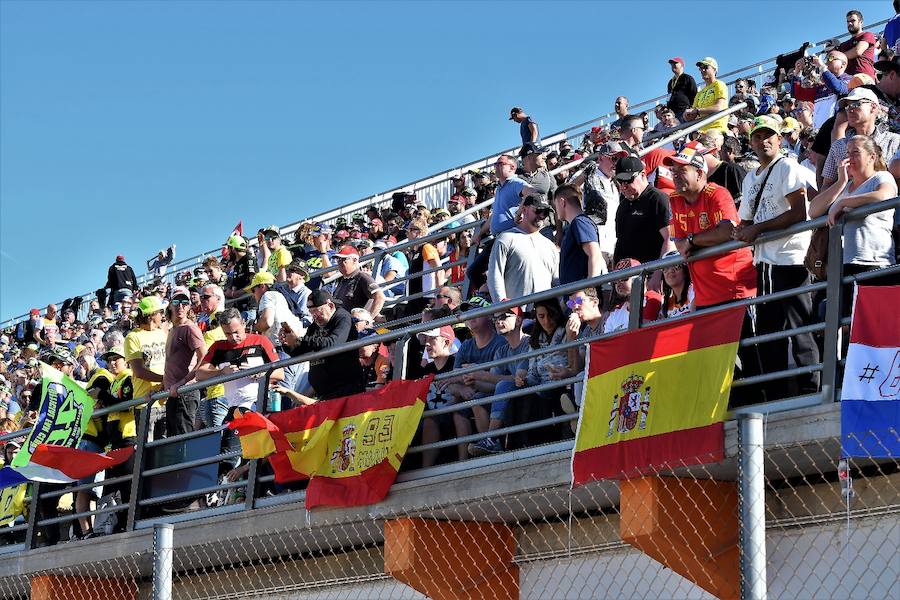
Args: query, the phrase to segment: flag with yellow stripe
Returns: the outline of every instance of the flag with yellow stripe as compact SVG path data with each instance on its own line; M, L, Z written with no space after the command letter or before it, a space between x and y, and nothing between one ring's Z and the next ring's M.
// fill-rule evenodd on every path
M724 458L724 417L727 409L744 310L737 308L642 329L590 344L588 376L572 461L573 485L580 485L592 480L638 476L662 467L715 462Z
M393 381L379 389L345 398L341 415L329 433L325 460L315 473L306 491L306 507L329 506L355 506L378 502L386 496L395 479L405 453L416 432L424 409L425 401L433 376L424 379Z
M261 414L252 411L248 411L229 422L228 427L236 431L239 437L243 458L254 459L264 458L276 452L285 452L294 448L278 426Z
M344 407L345 398L337 398L268 415L274 425L281 431L291 447L287 451L274 454L269 457L275 476L276 483L284 483L311 478L325 460L328 449L329 436Z

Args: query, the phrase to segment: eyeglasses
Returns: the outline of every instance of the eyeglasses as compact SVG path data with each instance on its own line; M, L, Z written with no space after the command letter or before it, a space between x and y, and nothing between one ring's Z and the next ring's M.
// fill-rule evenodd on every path
M854 109L859 109L865 104L873 104L869 101L865 100L860 100L858 101L851 102L845 105L844 110L847 111Z
M577 297L571 299L566 302L566 305L570 310L574 310L576 307L581 306L584 302L584 297Z
M448 295L440 294L438 294L434 297L439 298L446 300L451 300L452 298Z
M204 294L200 295L200 298L204 300L207 300L213 297L215 297L211 294Z
M171 307L188 306L191 304L190 300L184 299L180 299L182 300L172 300L170 303Z

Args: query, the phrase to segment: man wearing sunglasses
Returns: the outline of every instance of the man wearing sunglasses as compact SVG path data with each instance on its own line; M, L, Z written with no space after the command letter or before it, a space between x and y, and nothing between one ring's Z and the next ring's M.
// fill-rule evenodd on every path
M648 183L642 161L637 156L626 156L617 161L615 180L624 201L620 202L615 218L616 228L616 241L613 264L624 258L635 258L642 263L657 260L672 248L669 241L668 226L671 214L667 195Z
M145 397L161 389L166 358L166 333L162 328L164 309L161 301L157 296L151 295L142 299L137 306L138 314L135 320L137 326L124 339L124 356L133 374L134 398ZM162 436L163 430L162 426L157 426L158 418L162 417L163 409L156 404L150 409L154 413L160 413L151 415L151 425L155 439Z
M843 137L834 141L829 151L822 170L822 182L817 189L822 190L833 184L837 179L837 170L846 156L848 141L854 135L870 135L882 150L882 155L886 160L893 156L900 146L900 135L890 132L885 125L878 125L878 117L881 112L878 96L869 88L861 86L853 90L839 102L839 108L845 112L849 133ZM895 73L892 78L897 77Z
M275 278L275 280L281 282L286 280L286 267L292 262L292 256L290 251L283 245L279 227L272 225L262 231L266 246L270 252L267 259L267 269Z
M684 120L696 120L704 118L721 111L727 107L728 93L725 83L717 79L718 63L713 57L704 57L696 63L705 84L698 92L691 107L684 112ZM727 131L728 116L718 119L710 124L703 127L699 131L704 132L711 129L716 129L723 132Z
M190 293L186 287L175 287L167 310L168 310L172 327L169 331L166 343L166 358L163 377L163 388L168 391L169 397L165 406L167 435L172 436L192 431L200 400L200 390L179 394L177 389L195 380L195 370L202 360L206 351L206 345L202 333L193 318L193 314L190 310Z

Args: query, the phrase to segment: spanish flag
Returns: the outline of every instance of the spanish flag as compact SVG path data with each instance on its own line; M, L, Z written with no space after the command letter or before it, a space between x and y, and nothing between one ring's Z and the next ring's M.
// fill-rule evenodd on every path
M583 405L573 456L573 485L580 485L592 480L636 477L659 468L714 462L724 458L724 416L726 412L743 317L745 308L737 308L658 325L591 344Z
M402 460L420 422L432 377L423 379L393 381L379 389L345 398L341 416L330 431L325 461L315 473L306 490L306 505L308 509L320 506L351 506L371 504L381 501L387 494L395 479Z
M313 475L327 458L329 436L344 408L346 398L336 398L268 415L272 422L283 434L291 447L286 451L274 454L268 458L274 470L276 483L284 483L308 479Z
M249 459L264 458L276 452L285 452L294 448L279 428L270 420L256 412L249 411L232 420L227 426L231 429L236 430L241 444L243 457Z

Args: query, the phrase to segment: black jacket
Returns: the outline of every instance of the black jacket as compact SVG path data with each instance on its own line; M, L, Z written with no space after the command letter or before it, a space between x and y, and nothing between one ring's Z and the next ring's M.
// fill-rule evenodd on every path
M319 399L335 398L365 391L365 384L357 350L350 350L326 358L311 362L309 374L310 382ZM357 339L357 333L350 314L342 308L337 308L329 322L321 327L315 322L309 327L306 334L298 345L289 351L292 356L297 356L331 348Z
M137 289L135 273L132 268L123 261L117 261L109 267L107 281L105 287L115 291L121 289L129 289L133 291Z
M686 73L681 73L674 86L671 79L667 85L667 92L671 95L667 105L676 115L679 115L692 105L698 90L696 82L692 76Z

